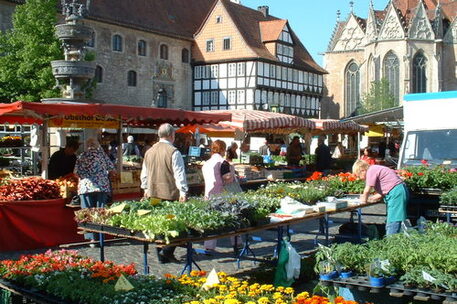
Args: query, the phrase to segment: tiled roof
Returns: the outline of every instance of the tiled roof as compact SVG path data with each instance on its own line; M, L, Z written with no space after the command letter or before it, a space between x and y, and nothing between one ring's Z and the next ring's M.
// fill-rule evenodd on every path
M427 14L429 18L434 18L435 14L434 13L437 5L439 1L440 2L445 16L451 21L457 16L457 1L453 0L423 0L427 10ZM420 0L394 0L394 5L408 21L412 19Z
M91 2L88 19L91 19L140 29L179 37L192 38L195 33L210 10L213 6L216 0L131 0L97 0Z
M285 21L270 15L264 16L262 12L232 2L228 0L221 0L243 37L248 46L256 53L258 57L276 61L279 61L274 55L270 53L264 44L261 35L261 27L260 23L267 21L278 21L278 22L271 22L266 23L262 26L271 24L276 30L280 21L277 20ZM328 73L316 63L292 30L291 35L294 42L294 66L300 67L312 71L319 73Z
M260 21L259 26L260 26L261 38L263 42L269 41L273 41L278 40L279 37L284 27L287 23L287 20L281 19L277 19L279 20L264 21Z

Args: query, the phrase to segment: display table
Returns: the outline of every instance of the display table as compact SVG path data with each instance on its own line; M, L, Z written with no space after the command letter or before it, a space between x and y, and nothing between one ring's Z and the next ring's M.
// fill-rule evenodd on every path
M83 241L83 237L76 232L78 232L77 225L74 219L74 210L65 207L65 199L50 199L52 200L28 201L0 202L0 251L26 250L56 246L60 244L79 242Z
M141 232L135 231L130 231L126 229L89 223L79 223L79 229L85 232L100 233L100 260L104 261L104 236L106 235L125 238L135 242L139 242L143 243L144 264L144 273L149 275L149 268L147 258L150 243L158 247L169 246L183 246L187 247L186 264L182 272L183 274L186 270L190 273L193 264L200 269L192 258L194 251L191 245L196 242L200 242L208 240L224 238L233 236L251 234L255 232L270 229L277 229L277 245L276 250L278 254L281 247L280 243L283 238L285 231L287 234L289 225L304 223L302 222L318 219L323 219L324 223L324 228L323 232L327 245L329 238L329 217L336 214L347 212L357 211L358 215L359 229L359 237L361 234L361 219L362 213L360 209L378 204L381 202L374 202L351 206L338 210L323 212L316 212L308 214L304 216L285 220L280 222L266 224L252 227L248 227L216 234L212 235L194 236L172 239L170 243L166 244L163 240L152 240L143 236ZM253 252L249 247L247 239L240 254L237 258L239 262L245 252Z

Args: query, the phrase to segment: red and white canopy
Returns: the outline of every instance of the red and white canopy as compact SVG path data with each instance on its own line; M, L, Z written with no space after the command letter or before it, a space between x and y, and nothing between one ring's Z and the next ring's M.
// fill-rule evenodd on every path
M216 114L224 113L231 114L232 117L230 121L223 121L218 123L232 126L246 132L258 132L281 133L286 133L306 129L315 129L315 124L311 121L304 118L286 114L262 111L241 109L237 109L235 110L218 110L202 111L205 113L218 113Z
M311 119L315 124L316 129L318 133L347 133L366 132L368 129L368 127L360 125L351 121L343 122L333 119Z
M26 102L18 101L10 104L0 104L0 123L4 122L15 123L31 123L35 122L39 123L51 117L57 117L67 115L95 115L116 118L121 118L126 124L134 126L156 126L164 123L168 123L176 125L191 124L217 123L220 121L226 121L231 119L230 113L206 113L176 109L169 109L107 104L58 103L52 103L46 104L35 102Z

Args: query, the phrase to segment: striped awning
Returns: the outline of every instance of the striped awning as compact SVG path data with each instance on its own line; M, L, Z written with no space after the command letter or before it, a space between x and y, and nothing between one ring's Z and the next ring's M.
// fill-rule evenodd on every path
M307 129L315 129L315 123L302 117L280 113L253 110L239 109L235 110L216 110L202 111L205 113L227 113L232 115L231 121L227 121L219 122L219 124L225 124L239 129L245 132L260 132L283 133L287 133L293 131Z
M335 133L340 132L344 133L359 132L365 132L369 130L367 126L360 125L352 121L347 121L343 122L338 120L332 119L309 119L314 122L317 130L322 131L322 133Z

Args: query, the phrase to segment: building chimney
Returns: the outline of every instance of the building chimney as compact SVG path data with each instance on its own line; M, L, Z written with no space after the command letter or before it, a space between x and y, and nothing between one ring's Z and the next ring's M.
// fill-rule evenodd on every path
M269 7L267 6L260 6L258 7L258 11L259 11L266 17L270 16L269 15Z

